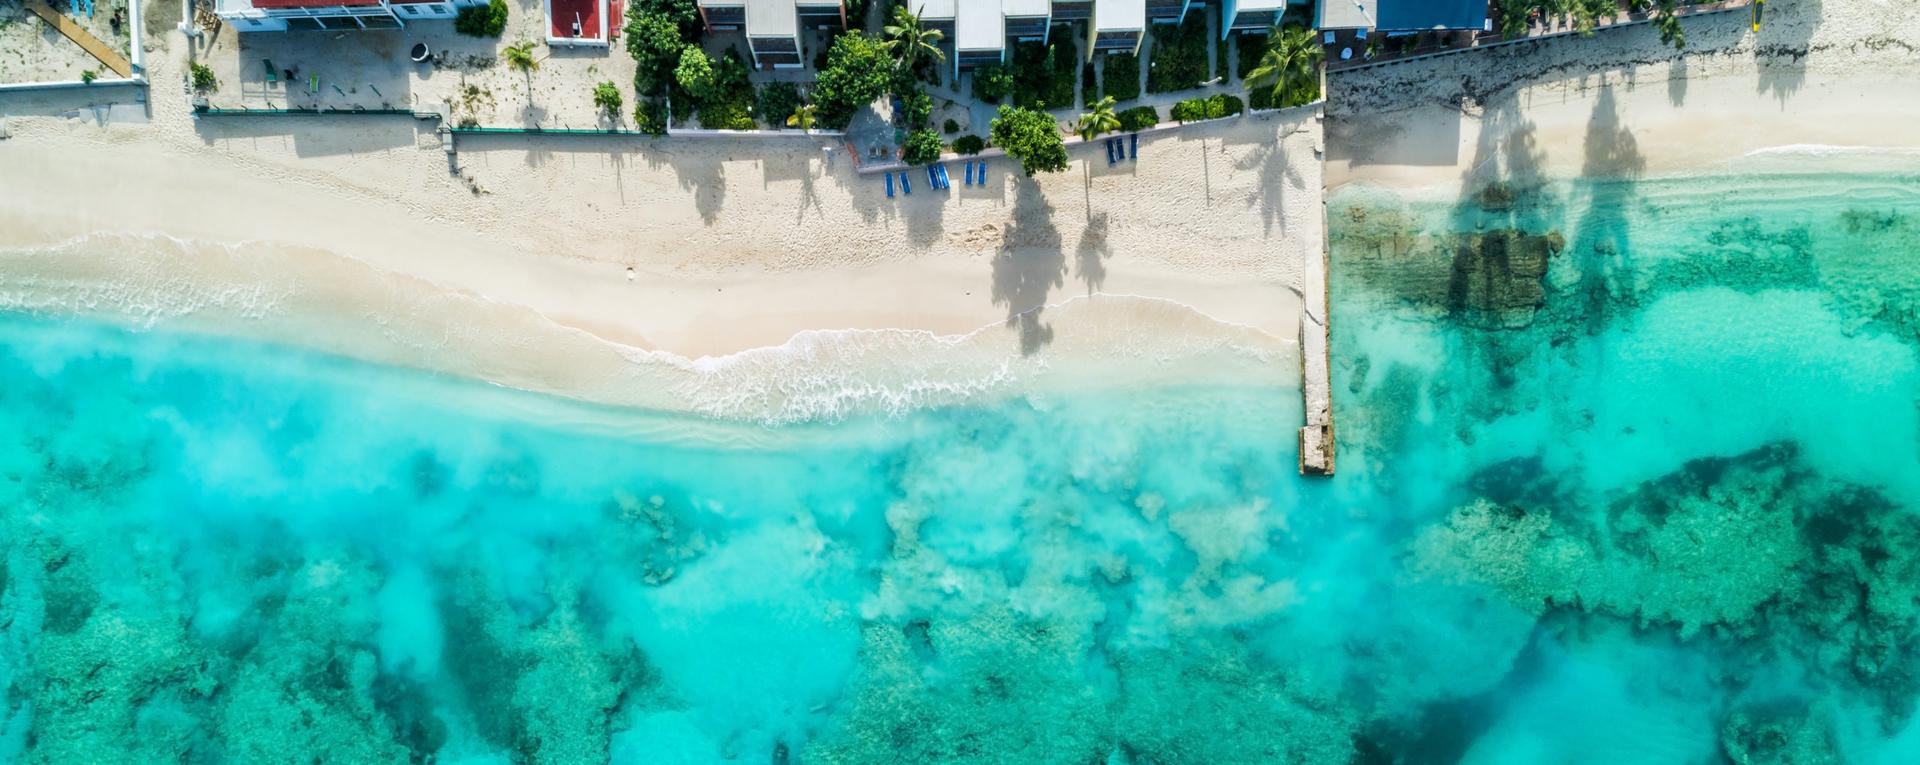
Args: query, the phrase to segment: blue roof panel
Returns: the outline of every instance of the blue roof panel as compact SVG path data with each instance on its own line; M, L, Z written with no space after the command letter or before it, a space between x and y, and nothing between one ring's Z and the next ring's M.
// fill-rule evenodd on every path
M1487 0L1379 0L1377 26L1379 30L1396 31L1438 29L1461 29L1480 30L1487 17Z

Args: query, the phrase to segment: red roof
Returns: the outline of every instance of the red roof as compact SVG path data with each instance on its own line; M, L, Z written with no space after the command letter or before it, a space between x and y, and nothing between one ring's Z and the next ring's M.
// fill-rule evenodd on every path
M581 23L580 36L575 39L602 40L599 16L601 9L602 0L548 0L550 36L554 38L573 38L573 24L577 20Z
M379 4L379 0L251 0L255 8L269 9L276 8L314 8L348 6L373 6Z

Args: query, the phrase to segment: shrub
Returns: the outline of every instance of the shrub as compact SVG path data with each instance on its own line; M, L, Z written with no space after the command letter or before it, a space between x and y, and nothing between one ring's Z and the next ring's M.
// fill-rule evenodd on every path
M1024 172L1030 176L1038 172L1057 172L1067 169L1067 155L1058 124L1048 112L1002 105L992 123L991 130L992 143L1020 162Z
M455 21L455 30L460 34L477 37L501 37L507 24L509 9L505 0L491 0L487 6L470 6L460 10Z
M1155 25L1152 29L1153 38L1146 88L1150 94L1194 88L1202 81L1209 79L1207 52L1207 14L1188 14L1187 20L1178 25Z
M930 129L920 129L910 132L906 139L902 157L905 162L912 165L924 165L938 160L942 151L942 141L939 133Z
M1229 94L1216 94L1208 99L1208 118L1219 118L1239 115L1245 111L1245 104L1240 97Z
M897 116L898 121L909 129L916 130L928 128L933 108L932 99L918 83L914 83L912 89L898 93L902 109Z
M604 81L595 86L593 92L593 101L599 110L609 117L615 117L620 113L623 103L623 97L614 82Z
M1098 84L1093 63L1089 61L1081 66L1081 90L1084 107L1090 108L1101 99L1098 92Z
M983 151L986 145L985 140L977 136L969 134L960 136L954 140L952 145L955 152L964 155L976 155Z
M776 128L784 126L788 117L795 113L801 103L798 87L792 82L770 82L760 88L755 108L761 120Z
M218 86L217 77L211 68L203 64L193 62L190 66L192 88L197 91L202 92L216 90Z
M1139 61L1138 56L1130 53L1116 53L1107 55L1103 63L1103 95L1113 97L1118 103L1134 99L1140 95Z
M1217 94L1210 97L1187 99L1176 103L1170 114L1175 121L1187 122L1235 116L1242 113L1245 107L1244 102L1239 97L1228 94Z
M1261 58L1269 45L1267 37L1245 34L1237 34L1235 42L1237 49L1237 58L1234 76L1244 79L1247 74L1259 66ZM1376 41L1381 38L1376 35L1371 38Z
M663 99L655 98L647 98L642 100L637 104L634 116L637 131L651 135L665 135L667 131L667 119L665 103Z
M942 130L946 134L958 133L961 127L957 121L951 118L947 118L943 123Z
M876 39L854 30L836 38L828 56L827 66L819 71L812 93L813 102L819 106L819 121L823 126L834 129L844 129L856 111L866 106L885 92L891 83L895 66L892 58Z
M972 94L975 99L988 103L998 103L1014 90L1013 73L1004 65L996 63L977 66L972 72Z
M98 76L96 70L88 69L81 72L80 79L83 84L90 84L96 80Z
M758 127L746 101L724 99L717 102L701 105L697 115L700 126L706 129L753 130Z
M1135 132L1156 126L1160 120L1157 110L1151 106L1140 106L1121 111L1118 115L1120 122L1120 130L1124 132Z

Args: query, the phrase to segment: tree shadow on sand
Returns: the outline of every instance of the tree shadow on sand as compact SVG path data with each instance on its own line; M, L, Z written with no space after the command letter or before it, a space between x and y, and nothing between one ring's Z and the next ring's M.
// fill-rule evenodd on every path
M1050 291L1064 285L1067 268L1061 237L1052 220L1053 209L1032 179L1019 179L1017 184L1013 220L1006 226L1001 247L992 262L992 299L994 304L1007 308L1006 326L1018 329L1021 354L1029 356L1052 341L1052 327L1041 320Z
M1100 291L1107 274L1104 260L1112 255L1108 239L1109 213L1101 212L1090 216L1082 232L1076 252L1075 274L1086 286L1088 296Z

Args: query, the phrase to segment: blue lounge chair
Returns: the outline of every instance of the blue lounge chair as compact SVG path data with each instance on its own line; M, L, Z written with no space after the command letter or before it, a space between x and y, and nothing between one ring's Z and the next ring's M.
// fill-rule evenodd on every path
M974 165L973 161L966 161L964 171L964 186L970 187L974 185Z
M976 177L976 184L984 186L987 182L987 171L988 165L987 160L979 160L979 168Z
M948 169L943 163L938 166L940 180L941 178L942 188L946 189L950 189L951 185L950 173Z
M895 187L892 173L884 174L886 195L890 199L895 197Z
M1114 165L1117 161L1115 154L1115 148L1113 139L1109 138L1104 141L1107 154L1107 159L1110 166Z
M940 186L937 171L933 165L928 165L926 169L929 187L935 190L939 190Z
M902 189L905 194L911 195L912 189L908 172L903 170L899 172L899 178Z
M1137 133L1130 135L1131 153L1131 158L1137 160L1138 156L1138 150L1139 142Z

